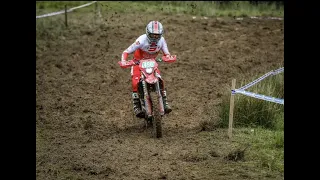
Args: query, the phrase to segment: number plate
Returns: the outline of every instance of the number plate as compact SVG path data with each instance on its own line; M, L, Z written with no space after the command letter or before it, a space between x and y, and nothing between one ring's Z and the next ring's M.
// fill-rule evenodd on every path
M153 68L155 66L155 62L151 61L147 61L142 63L142 68Z

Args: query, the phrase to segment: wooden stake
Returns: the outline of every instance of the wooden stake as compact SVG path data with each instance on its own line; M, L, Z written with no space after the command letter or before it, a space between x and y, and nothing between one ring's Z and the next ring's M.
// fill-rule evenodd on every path
M95 2L95 21L97 19L98 13L98 2Z
M65 5L65 23L66 27L68 27L67 18L67 5Z
M99 21L101 17L100 7L98 3L98 2L99 1L95 2L95 15L94 20L95 18L95 24L97 22L97 18Z
M233 118L234 102L234 95L236 95L231 92L230 104L229 119L229 125L228 134L229 138L232 138L232 132ZM232 90L235 90L236 80L237 79L233 79L232 82Z
M102 5L98 4L98 0L96 3L98 8L98 17L101 18L102 17L101 12L101 6Z

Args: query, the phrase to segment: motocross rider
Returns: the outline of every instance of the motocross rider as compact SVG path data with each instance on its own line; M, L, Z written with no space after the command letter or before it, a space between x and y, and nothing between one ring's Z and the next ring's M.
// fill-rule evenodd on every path
M164 56L169 59L172 58L168 50L167 44L163 36L164 31L163 26L159 21L152 21L147 24L146 29L146 33L137 38L135 42L132 44L122 53L121 62L125 63L128 57L128 55L134 53L134 59L138 60L150 58L156 58L161 49ZM133 106L134 112L137 117L143 118L144 116L139 99L138 89L138 85L140 78L140 74L139 67L140 66L136 65L131 67L132 87L132 94ZM161 92L163 97L165 113L170 113L172 110L167 101L167 95L166 91L164 87L164 83L162 80L160 83ZM158 68L157 72L160 76L160 72Z

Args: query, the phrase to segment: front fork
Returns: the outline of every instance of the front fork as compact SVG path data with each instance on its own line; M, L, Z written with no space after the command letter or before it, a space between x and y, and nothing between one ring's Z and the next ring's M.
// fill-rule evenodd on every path
M165 114L164 107L163 99L160 86L159 84L159 80L155 85L156 89L156 92L158 96L159 102L159 107L160 115L163 116ZM154 108L156 108L155 106Z
M157 108L155 103L153 106L151 100L150 95L148 90L147 83L143 80L141 81L142 85L142 88L144 96L144 102L143 102L146 114L148 118L152 117L152 108ZM159 107L160 115L164 115L165 111L164 110L163 97L162 99L161 89L159 83L159 81L157 81L154 85L155 89L154 90L156 93L159 99Z

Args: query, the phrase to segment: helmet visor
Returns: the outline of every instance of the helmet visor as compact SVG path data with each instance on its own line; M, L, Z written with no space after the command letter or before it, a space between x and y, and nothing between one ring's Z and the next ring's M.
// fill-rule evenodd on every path
M150 33L150 35L149 33L150 38L155 39L160 39L161 35L159 34Z

